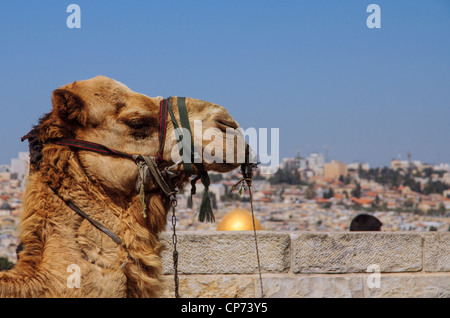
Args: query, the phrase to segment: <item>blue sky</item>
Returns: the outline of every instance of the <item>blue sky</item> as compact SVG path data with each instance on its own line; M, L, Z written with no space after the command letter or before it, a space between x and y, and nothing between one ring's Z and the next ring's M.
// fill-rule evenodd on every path
M11 158L29 148L19 140L42 115L51 109L51 92L61 85L101 74L118 80L138 92L153 96L187 96L217 103L226 107L243 128L280 128L280 157L295 156L298 147L304 156L311 152L324 152L329 145L329 158L346 162L365 161L374 166L385 166L400 152L404 160L408 151L414 159L434 163L450 161L450 0L419 1L409 0L387 1L298 1L233 0L151 1L21 1L0 2L0 163L9 163ZM67 6L73 2L81 7L81 29L70 29L66 26ZM373 2L381 7L381 29L368 29L366 7Z

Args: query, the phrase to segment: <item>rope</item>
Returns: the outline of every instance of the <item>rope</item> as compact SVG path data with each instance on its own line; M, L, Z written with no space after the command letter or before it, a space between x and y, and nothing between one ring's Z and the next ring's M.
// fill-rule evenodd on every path
M231 191L232 191L237 188L238 184L243 184L241 185L240 194L242 191L242 185L246 183L248 188L249 193L251 210L253 227L253 231L257 258L258 270L260 282L261 298L264 298L264 293L262 279L261 266L259 252L257 237L256 231L255 218L253 204L253 198L251 188L252 182L251 178L244 177L235 184L232 186Z
M251 210L252 216L253 227L255 244L257 258L259 275L260 282L261 298L264 298L264 293L262 279L261 269L259 251L257 237L256 231L255 220L253 205L253 201L251 187L251 180L250 183L247 181L250 199Z

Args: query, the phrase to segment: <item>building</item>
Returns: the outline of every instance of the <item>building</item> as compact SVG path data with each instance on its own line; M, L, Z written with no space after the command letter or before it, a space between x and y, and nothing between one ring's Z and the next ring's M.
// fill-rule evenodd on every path
M349 164L348 165L348 169L352 169L356 171L358 171L360 169L367 171L370 169L370 164L368 163L354 162Z
M346 177L348 174L348 169L347 164L341 162L337 160L332 160L332 162L330 163L325 163L324 166L324 177L326 178L330 178L337 179L341 177Z
M18 158L15 158L11 159L11 174L16 174L18 180L23 181L26 177L28 175L29 165L29 153L27 152L19 152L19 154Z
M405 160L401 160L393 159L395 160L391 160L391 169L396 171L396 170L400 169L407 170L410 166L410 162Z
M316 153L312 153L308 156L307 160L309 168L313 170L318 169L322 169L325 163L323 154Z
M0 216L10 216L12 213L12 209L10 205L6 202L4 202L0 207Z
M293 170L299 170L306 169L307 167L307 159L304 158L300 156L300 151L297 151L297 153L296 157L292 158L285 158L282 160L281 167L284 170L292 171Z
M308 156L307 161L307 165L308 167L306 172L306 176L311 177L307 175L310 172L312 172L314 176L319 176L323 175L323 170L325 161L324 158L323 154L317 153L312 153Z
M441 163L439 164L434 166L433 169L433 170L438 171L446 171L450 172L450 164L446 163Z

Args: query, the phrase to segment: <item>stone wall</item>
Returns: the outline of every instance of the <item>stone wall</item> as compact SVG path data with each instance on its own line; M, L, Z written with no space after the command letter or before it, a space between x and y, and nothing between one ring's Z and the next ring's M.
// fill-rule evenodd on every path
M450 297L450 232L349 232L335 233L313 232L278 232L258 231L257 235L260 257L264 293L265 297L291 298L304 297ZM180 282L180 293L182 297L229 297L248 298L259 297L261 293L253 232L193 232L178 232L177 247L179 254L178 266ZM171 233L162 233L161 240L167 247L162 256L167 286L166 297L173 297L174 285L173 281L172 238Z

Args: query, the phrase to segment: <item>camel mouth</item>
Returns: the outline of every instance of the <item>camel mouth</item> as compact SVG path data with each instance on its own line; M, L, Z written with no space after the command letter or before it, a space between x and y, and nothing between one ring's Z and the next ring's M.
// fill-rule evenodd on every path
M233 120L217 119L216 122L218 124L218 128L222 128L222 127L234 129L238 129L239 127L239 125Z
M206 170L211 171L222 173L226 173L236 169L242 164L238 163L230 163L224 162L222 163L217 163L211 164L205 163L205 166Z

